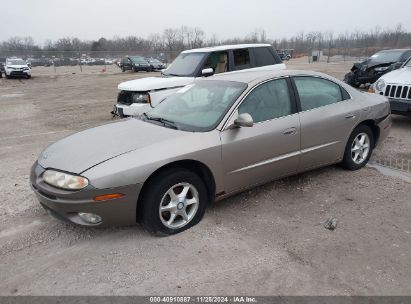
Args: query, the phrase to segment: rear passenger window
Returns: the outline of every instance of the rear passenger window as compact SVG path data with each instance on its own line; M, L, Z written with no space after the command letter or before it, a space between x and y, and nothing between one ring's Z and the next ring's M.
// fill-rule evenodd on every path
M254 51L255 62L257 67L271 65L277 64L276 63L275 59L269 48L263 47L258 47L260 48L255 48Z
M237 50L233 50L234 60L234 64L236 67L240 67L245 65L249 65L250 63L250 59L249 50L247 49L235 49Z
M297 89L301 105L302 111L304 111L320 107L338 102L344 100L342 92L342 88L337 84L331 81L322 78L305 76L303 77L294 77L294 79Z

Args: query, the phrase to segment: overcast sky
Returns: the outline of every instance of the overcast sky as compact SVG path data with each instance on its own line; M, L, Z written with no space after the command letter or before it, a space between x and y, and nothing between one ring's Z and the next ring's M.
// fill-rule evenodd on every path
M110 38L117 35L121 37L131 35L146 37L151 33L160 33L166 28L184 25L201 27L208 36L215 34L220 38L242 37L256 29L265 29L268 38L278 38L289 37L303 31L333 31L337 33L358 29L367 30L376 26L393 28L400 22L406 30L411 30L411 0L345 0L341 1L325 0L284 0L280 1L260 0L154 0L147 1L135 0L0 0L1 5L0 28L0 41L15 36L32 36L39 44L48 39L54 40L63 37L77 37L81 39L95 40L101 37Z

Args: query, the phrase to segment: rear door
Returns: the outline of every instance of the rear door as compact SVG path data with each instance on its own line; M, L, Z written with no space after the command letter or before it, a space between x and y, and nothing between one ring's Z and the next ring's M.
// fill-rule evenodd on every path
M299 167L299 171L304 171L313 168L332 163L342 159L345 147L346 141L358 121L360 112L361 104L358 100L352 99L345 89L336 83L321 77L305 76L292 77L293 79L300 110L301 134L301 159Z
M248 113L253 117L254 125L250 127L244 127L232 129L226 129L221 132L223 169L225 174L225 191L228 193L279 177L295 173L298 165L300 144L300 124L294 97L290 92L291 84L288 79L282 78L262 83L256 87L247 95L238 108L238 113Z
M234 49L230 51L231 56L230 57L230 61L229 70L232 71L236 71L240 70L249 69L253 67L252 65L251 58L250 49L248 48L245 48L241 49Z

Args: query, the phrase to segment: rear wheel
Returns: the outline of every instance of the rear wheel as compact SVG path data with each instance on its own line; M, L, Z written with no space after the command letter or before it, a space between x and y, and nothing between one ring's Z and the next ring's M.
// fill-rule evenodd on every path
M124 66L121 67L122 72L125 72L126 70Z
M144 191L138 213L138 217L143 226L150 231L157 234L169 235L181 232L197 224L202 218L206 209L208 197L205 184L199 176L189 170L177 168L174 168L161 172L149 181L149 185Z
M374 141L373 134L371 130L368 126L364 125L359 125L352 133L347 143L342 164L345 169L352 170L357 170L365 166L369 160L371 156L374 145Z

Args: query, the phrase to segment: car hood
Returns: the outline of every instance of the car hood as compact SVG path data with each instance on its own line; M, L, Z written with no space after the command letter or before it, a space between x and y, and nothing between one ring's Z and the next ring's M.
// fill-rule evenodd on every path
M132 91L147 91L163 89L178 87L184 86L194 81L194 77L148 77L146 78L138 79L125 82L119 84L118 87L119 90Z
M40 156L38 162L44 168L52 168L63 171L80 174L88 169L108 160L143 147L146 147L171 138L177 138L191 133L168 128L139 120L135 118L131 118L86 130L69 136L51 145L44 150Z
M28 65L7 65L7 68L28 68Z
M405 68L401 68L388 73L383 76L382 78L386 83L399 84L411 84L411 70L410 66Z

